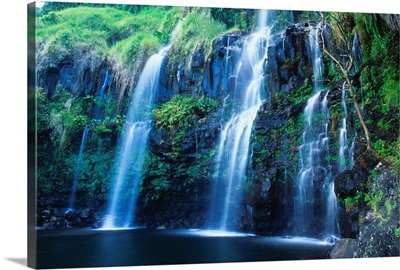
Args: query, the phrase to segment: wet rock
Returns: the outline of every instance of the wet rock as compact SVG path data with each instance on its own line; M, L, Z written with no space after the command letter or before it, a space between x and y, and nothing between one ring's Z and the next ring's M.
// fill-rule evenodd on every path
M91 226L93 229L97 229L102 228L102 227L104 223L104 221L102 220L98 220L94 222Z
M205 64L204 74L202 83L202 87L206 95L210 97L222 99L234 91L235 84L233 83L233 66L232 64L239 53L243 43L241 39L245 34L246 32L238 31L236 32L229 33L216 38L213 43L213 49L211 55Z
M51 211L47 209L46 209L42 211L42 216L47 217L49 217L51 215Z
M373 179L368 195L371 199L372 207L366 213L364 218L360 219L358 241L359 239L358 250L359 257L375 257L398 256L400 255L400 237L394 232L399 229L400 213L399 208L398 191L399 185L397 173L394 169L390 169L382 167L375 170L379 175ZM392 191L397 190L397 192Z
M356 165L353 169L344 171L336 177L334 181L335 185L335 193L337 197L344 199L348 197L354 197L357 193L357 191L362 190L362 184L366 183L368 179L368 172L362 166Z
M97 229L103 228L104 225L109 221L113 220L115 225L117 223L115 223L117 220L111 218L111 217L107 215L105 216L101 216L103 217L93 220L93 221L90 228ZM123 226L122 224L121 226Z
M170 72L168 65L169 58L165 57L161 65L159 81L160 82L159 87L156 98L156 102L161 103L166 102L170 100L173 94L173 92L169 86L168 87Z
M331 259L350 258L356 258L357 256L357 240L355 239L344 238L337 241L333 247L329 255Z

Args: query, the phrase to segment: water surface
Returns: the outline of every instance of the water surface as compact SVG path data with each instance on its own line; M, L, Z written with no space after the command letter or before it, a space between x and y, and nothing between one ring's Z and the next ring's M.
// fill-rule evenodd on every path
M178 264L208 263L239 262L285 260L319 259L326 258L333 245L326 242L309 238L263 237L249 234L231 233L223 233L216 231L190 230L156 230L140 228L139 229L117 230L102 230L80 229L38 231L38 268L67 268L90 267L130 266L139 265Z

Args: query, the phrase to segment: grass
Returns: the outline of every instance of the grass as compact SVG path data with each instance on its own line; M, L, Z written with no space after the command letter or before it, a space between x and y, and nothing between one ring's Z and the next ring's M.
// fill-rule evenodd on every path
M80 7L70 8L57 12L51 12L44 16L37 18L37 51L39 67L47 67L49 63L59 61L68 55L74 55L75 59L84 59L81 64L88 61L91 63L90 68L94 70L100 62L108 57L112 57L119 53L119 58L123 60L125 65L134 66L134 57L141 49L145 49L145 53L152 53L162 45L157 41L157 37L153 36L156 31L162 31L170 35L173 28L174 22L178 21L180 8L178 7L162 7L150 6L145 7L135 14L125 11L118 10L111 7L100 8L88 7Z
M190 13L188 13L182 25L182 30L177 34L176 38L172 41L173 45L171 49L171 54L173 58L184 59L193 51L198 43L202 44L205 53L209 53L212 45L212 41L218 36L225 32L226 28L225 24L213 19L210 12L210 9L206 8L193 8Z
M79 6L49 13L43 16L37 17L36 45L37 65L39 72L60 63L65 60L71 61L80 74L76 76L84 77L86 70L97 71L106 61L113 70L114 78L119 82L115 93L117 101L117 111L121 110L123 96L129 94L149 56L157 52L169 38L174 26L182 16L180 7L144 6L136 13L119 10L112 7L89 7ZM157 33L162 33L163 40Z

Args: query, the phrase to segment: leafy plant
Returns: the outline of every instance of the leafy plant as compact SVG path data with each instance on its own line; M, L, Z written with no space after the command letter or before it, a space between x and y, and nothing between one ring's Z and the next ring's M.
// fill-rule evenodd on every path
M384 205L385 205L387 211L387 215L390 215L393 209L395 209L397 207L397 203L395 202L392 203L390 200L386 200Z
M396 237L400 237L400 228L396 228L395 230L394 228L394 234Z
M383 196L383 191L380 191L376 193L371 195L369 194L365 194L364 199L364 201L369 203L372 208L375 214L376 213L377 213L378 208L378 204L379 204Z
M172 136L173 152L168 154L175 160L179 155L181 151L181 145L182 141L186 135L188 128L194 126L197 122L206 118L209 113L217 108L220 103L216 100L204 96L199 99L192 96L176 95L168 102L161 104L160 108L152 110L155 116L157 126L161 129L170 132L168 133Z
M295 105L299 104L304 101L308 99L313 90L313 87L309 79L306 79L303 86L296 88L292 89L288 95L287 96L289 102L294 104Z

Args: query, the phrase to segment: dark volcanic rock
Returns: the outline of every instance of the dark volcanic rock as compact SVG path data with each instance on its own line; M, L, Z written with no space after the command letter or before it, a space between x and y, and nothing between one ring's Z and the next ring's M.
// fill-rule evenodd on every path
M222 99L234 91L235 84L232 82L234 68L233 63L234 63L239 51L243 44L242 38L246 32L238 31L236 32L232 32L216 38L213 43L213 49L211 55L205 64L204 75L202 85L203 90L205 94L210 97Z
M169 58L165 57L162 64L161 65L160 76L159 78L160 82L159 89L157 93L156 102L161 103L166 102L172 98L173 92L168 86L168 82L170 74L170 69L169 71L168 64Z
M204 225L208 213L208 209L212 185L207 172L211 170L213 160L211 156L217 140L220 124L214 119L219 119L218 112L216 112L206 118L199 119L196 117L189 121L193 121L185 134L185 136L179 143L179 155L174 157L170 155L174 150L178 143L172 140L173 135L168 131L161 130L154 127L150 132L149 142L151 155L156 156L158 162L153 162L149 164L142 183L142 191L138 202L138 206L136 222L141 225L153 228L161 227L170 229L189 228L198 228ZM158 182L164 183L169 187L158 190L154 190L154 183ZM190 180L189 178L188 171L192 171ZM197 168L193 173L193 168Z
M400 204L399 197L399 182L398 173L393 169L379 168L375 170L379 173L378 177L374 178L372 185L368 193L371 198L371 203L373 206L370 210L366 212L365 216L361 219L358 238L359 242L358 247L358 253L359 257L375 257L398 256L400 255L400 238L397 232L397 237L395 231L395 230L399 230L400 214L399 208Z
M311 78L312 72L310 52L308 37L304 30L303 25L292 25L287 30L285 36L277 40L268 49L268 57L265 68L266 81L263 96L270 98L260 109L254 124L253 146L252 175L253 186L252 197L249 203L253 210L252 218L254 231L265 234L281 234L290 233L296 225L293 223L294 209L295 183L297 167L297 140L301 135L301 130L293 130L294 126L288 133L287 126L289 119L294 123L301 121L300 116L307 102L303 101L295 105L288 99L298 87L302 87ZM322 187L319 183L322 177L322 172L315 171L321 175L316 182L316 196L321 193ZM316 228L322 226L321 220L314 221Z
M77 210L73 210L69 209L68 210L60 209L61 210L56 209L51 211L46 209L38 213L37 218L37 224L38 228L43 229L69 228L74 227L74 228L91 227L96 221L92 212L90 209Z
M338 175L335 179L335 193L338 198L346 199L348 197L352 197L356 196L357 191L362 190L362 184L365 184L368 179L369 173L362 166L356 165L351 170L347 170Z
M357 257L357 240L355 239L344 238L337 241L334 246L330 253L330 258L332 259L349 258L353 258Z

